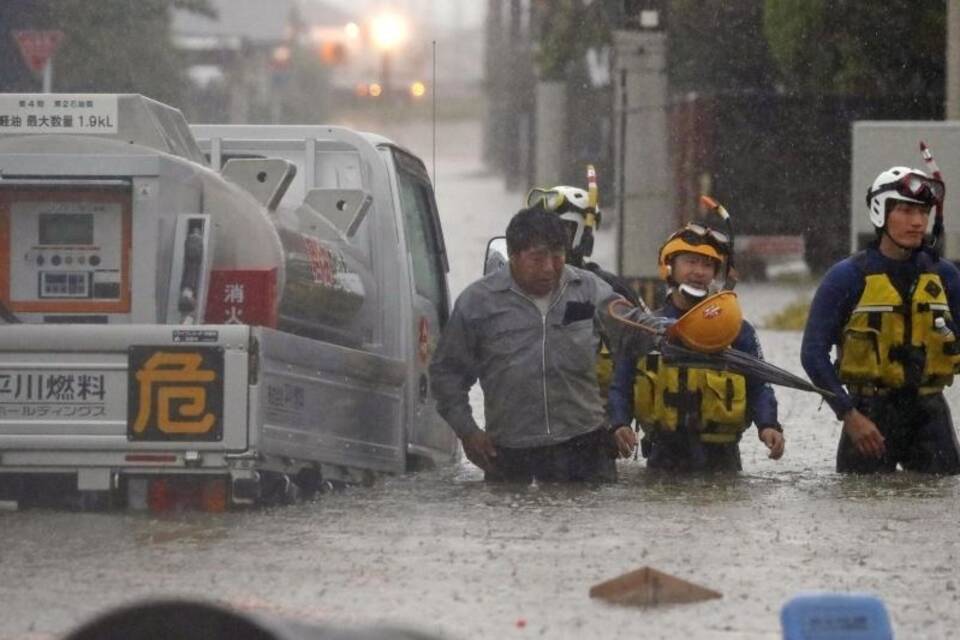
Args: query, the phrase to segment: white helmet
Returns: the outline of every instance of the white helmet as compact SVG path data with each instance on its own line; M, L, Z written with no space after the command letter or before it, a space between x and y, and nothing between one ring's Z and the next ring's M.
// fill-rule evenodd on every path
M871 223L879 230L885 226L889 201L900 201L931 206L942 201L944 190L943 182L930 177L922 171L903 166L896 166L879 173L867 193L866 202Z
M534 188L527 194L527 207L539 206L547 211L559 214L560 219L570 224L571 228L570 249L583 257L591 254L593 242L592 234L594 225L590 223L594 220L599 223L600 211L593 211L595 217L588 221L589 205L589 195L586 190L575 187L562 185L548 189Z

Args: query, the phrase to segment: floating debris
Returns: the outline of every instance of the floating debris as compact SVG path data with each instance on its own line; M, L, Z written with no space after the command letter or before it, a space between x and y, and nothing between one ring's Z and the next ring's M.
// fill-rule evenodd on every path
M655 606L664 604L688 603L723 597L721 593L670 575L649 567L644 567L593 586L589 592L590 597L602 599L614 604L630 606Z

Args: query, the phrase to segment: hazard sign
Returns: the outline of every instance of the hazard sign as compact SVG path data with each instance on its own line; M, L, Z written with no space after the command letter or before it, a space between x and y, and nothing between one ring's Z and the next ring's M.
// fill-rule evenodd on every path
M49 60L55 53L63 39L64 33L58 30L17 30L12 33L26 65L35 73L41 73Z

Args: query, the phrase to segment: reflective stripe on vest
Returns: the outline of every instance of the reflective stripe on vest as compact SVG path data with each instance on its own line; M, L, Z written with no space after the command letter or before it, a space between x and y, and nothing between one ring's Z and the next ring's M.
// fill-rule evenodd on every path
M701 441L708 443L734 443L749 424L746 414L746 382L743 376L728 372L696 368L676 367L664 364L660 355L654 353L640 358L638 362L634 387L634 415L646 434L665 431L674 432L682 419L699 429Z

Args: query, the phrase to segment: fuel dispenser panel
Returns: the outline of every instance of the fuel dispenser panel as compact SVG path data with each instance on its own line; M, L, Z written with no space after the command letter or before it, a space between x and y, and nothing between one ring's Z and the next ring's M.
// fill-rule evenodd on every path
M22 189L0 191L0 230L5 227L6 233L0 233L0 256L8 267L8 275L0 285L0 293L14 311L35 312L106 313L125 313L129 311L130 190L56 190Z

